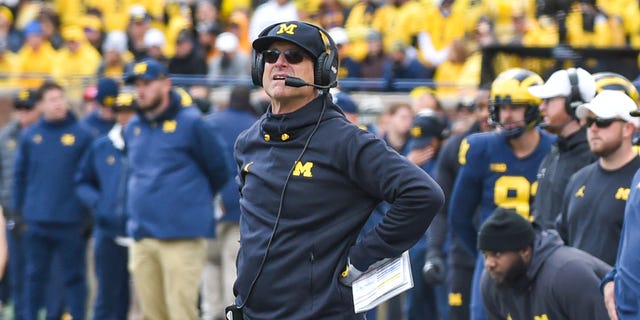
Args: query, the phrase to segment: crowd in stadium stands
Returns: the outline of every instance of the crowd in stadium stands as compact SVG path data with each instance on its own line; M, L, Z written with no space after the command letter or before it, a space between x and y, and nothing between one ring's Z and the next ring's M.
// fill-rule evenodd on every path
M507 276L519 277L530 264L539 265L538 242L506 249L490 240L479 252L475 242L481 223L499 207L507 207L535 222L535 239L545 238L546 251L564 244L581 249L615 268L597 262L597 280L582 282L584 291L601 300L590 316L598 315L615 310L613 289L634 291L624 258L634 247L633 232L622 226L625 211L636 214L638 202L628 205L640 177L630 178L639 166L637 122L627 111L638 109L639 72L630 80L609 71L616 59L568 59L500 53L491 66L498 75L492 85L481 81L483 48L495 45L550 48L640 49L640 2L633 0L252 0L126 0L118 1L80 0L18 1L0 3L0 88L16 93L13 100L14 117L0 132L0 203L8 224L0 227L0 261L0 312L15 319L33 319L45 308L49 319L90 314L94 319L140 318L134 293L154 295L153 290L130 289L127 265L133 243L124 230L124 198L114 190L106 200L99 197L100 161L92 168L92 157L105 156L115 178L127 158L120 130L140 107L143 85L136 80L161 81L174 76L196 79L186 88L162 82L171 109L193 122L200 139L217 129L228 157L232 155L235 138L267 110L268 99L251 102L252 43L266 27L281 21L302 20L325 28L335 43L340 57L339 80L352 80L353 85L331 89L332 98L350 121L382 138L387 145L433 176L445 191L446 203L421 241L410 250L416 287L367 313L367 319L484 319L489 308L489 319L520 319L516 314L548 320L546 304L526 315L509 296L500 292L500 249L515 257ZM198 312L201 320L223 319L222 309L234 301L235 259L238 249L240 210L232 158L215 159L227 163L229 183L221 187L211 215L216 217L215 240L194 242L193 257L174 250L171 260L190 259L205 264L193 274L202 273ZM352 90L402 93L407 101L386 105L375 121L359 121L359 106L349 95ZM175 122L169 117L159 126L155 118L135 117L136 128L130 127L124 133L130 141L142 136L176 131ZM170 176L173 152L152 143L140 142L128 153L138 160L152 153L165 162ZM79 216L49 216L53 208L82 204L76 215L92 208L93 222ZM211 87L229 86L231 96L221 106L211 103ZM510 128L509 117L522 109L527 127ZM593 187L599 195L613 191L611 199L590 198L584 203L585 188ZM95 245L88 250L96 258L85 267L83 247L91 237ZM140 161L139 179L159 164ZM590 138L608 135L616 144L600 146ZM99 214L111 211L120 213L116 226ZM427 84L413 87L397 85L399 80L421 80ZM82 279L95 273L98 283L87 290ZM62 102L82 100L81 115ZM620 109L606 115L601 106L613 102ZM123 187L120 180L107 180L113 190ZM203 156L188 152L197 168ZM559 233L541 233L542 228L559 228ZM593 285L604 277L602 293ZM169 225L163 232L184 231ZM576 218L583 210L594 217ZM445 100L455 101L453 108L442 104ZM166 186L167 202L174 190ZM38 203L41 198L51 200L50 205ZM207 227L210 219L192 228ZM627 95L610 95L610 91L621 91ZM96 302L88 310L84 300ZM624 307L638 305L617 300ZM606 236L594 236L606 227ZM603 133L618 125L620 131ZM30 185L35 180L53 183ZM494 296L489 306L483 297ZM570 292L572 300L582 293ZM162 282L151 276L146 281Z
M230 75L249 76L250 43L265 26L278 21L298 19L311 22L330 30L340 48L341 59L340 78L381 78L387 81L377 90L395 90L393 79L431 79L442 86L440 95L456 95L459 88L475 88L480 81L481 47L493 44L507 44L534 47L553 47L563 43L575 47L614 48L640 48L640 12L637 1L619 0L611 1L455 0L391 1L357 0L179 1L166 3L160 0L112 2L59 0L50 2L22 1L0 7L0 69L4 84L36 88L45 76L50 76L67 86L84 83L77 79L98 76L119 77L131 62L148 56L159 60L169 66L169 73L215 77ZM501 60L499 70L514 66L521 66L545 75L554 64L548 60L508 56ZM596 61L589 61L591 71L598 68ZM364 86L356 89L371 89Z

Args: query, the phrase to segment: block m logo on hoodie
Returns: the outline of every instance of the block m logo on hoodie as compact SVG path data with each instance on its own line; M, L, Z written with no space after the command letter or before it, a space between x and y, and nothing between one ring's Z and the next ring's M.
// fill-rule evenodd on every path
M307 178L311 178L313 177L312 172L313 162L305 162L304 164L299 161L296 161L294 169L292 173L293 176L302 176Z
M61 143L65 146L71 146L75 144L75 136L72 134L66 133L68 134L63 134L61 137Z

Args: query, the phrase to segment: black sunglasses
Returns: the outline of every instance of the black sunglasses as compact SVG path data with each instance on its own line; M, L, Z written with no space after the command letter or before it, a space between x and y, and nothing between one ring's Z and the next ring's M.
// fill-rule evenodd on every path
M278 59L281 53L283 53L286 60L289 64L297 64L303 61L305 56L301 51L292 49L281 51L277 49L270 50L266 50L262 52L263 57L266 63L275 63Z
M591 125L595 123L597 128L605 128L609 127L612 123L618 121L623 122L627 122L623 120L616 118L609 119L597 118L592 118L588 117L587 119L586 117L586 124L587 128L591 127Z

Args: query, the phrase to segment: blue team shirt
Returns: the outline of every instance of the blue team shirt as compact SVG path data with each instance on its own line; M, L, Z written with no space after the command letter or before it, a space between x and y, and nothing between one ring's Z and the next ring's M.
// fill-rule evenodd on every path
M549 151L556 137L539 130L541 138L537 146L531 154L524 158L518 158L513 152L506 138L496 132L490 132L473 134L463 140L460 146L459 159L461 166L452 194L449 210L449 221L453 229L470 252L475 252L477 231L472 222L473 213L479 208L481 216L481 223L485 221L498 206L515 209L519 213L528 218L532 211L533 201L537 186L536 178L538 167L545 156Z

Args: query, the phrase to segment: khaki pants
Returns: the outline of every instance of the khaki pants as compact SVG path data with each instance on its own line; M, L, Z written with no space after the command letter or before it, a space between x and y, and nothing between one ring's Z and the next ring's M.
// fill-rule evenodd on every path
M237 276L236 263L235 263L239 248L240 234L238 223L224 222L217 221L216 230L216 239L210 240L208 250L207 259L203 274L202 296L201 307L203 313L202 320L224 319L224 308L229 305L234 303L233 286Z
M203 237L197 239L175 240L145 239L135 242L130 248L129 266L144 319L155 320L169 319L174 320L194 320L198 319L197 303L199 286L206 255L206 241Z

